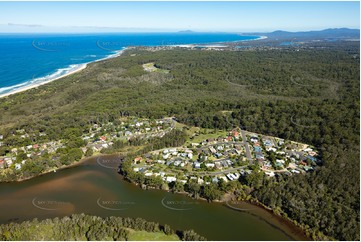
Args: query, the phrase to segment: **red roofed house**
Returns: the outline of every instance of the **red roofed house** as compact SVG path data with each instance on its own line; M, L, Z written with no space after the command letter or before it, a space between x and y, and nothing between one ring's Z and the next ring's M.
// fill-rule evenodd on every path
M142 159L142 157L137 157L134 159L134 163L137 163L141 161Z
M237 131L233 130L232 132L233 136L238 137L239 135L239 133Z

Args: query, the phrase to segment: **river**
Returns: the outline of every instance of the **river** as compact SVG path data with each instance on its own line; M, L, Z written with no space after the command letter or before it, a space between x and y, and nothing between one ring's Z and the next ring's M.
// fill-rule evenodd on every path
M7 223L11 221L21 221L34 218L43 219L47 218L60 217L76 213L82 213L101 216L141 217L149 221L155 221L161 224L167 224L176 229L192 229L209 240L303 240L307 239L299 230L282 219L257 206L244 203L235 204L209 203L199 200L195 200L183 195L171 193L159 190L143 190L138 187L123 180L121 175L116 172L116 167L120 161L119 157L114 155L90 158L76 166L43 175L26 181L10 183L0 183L0 223ZM240 212L239 208L246 209Z

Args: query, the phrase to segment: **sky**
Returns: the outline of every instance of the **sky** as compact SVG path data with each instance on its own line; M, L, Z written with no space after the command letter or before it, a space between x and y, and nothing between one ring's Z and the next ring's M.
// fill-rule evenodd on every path
M216 31L229 32L268 32L277 30L296 31L316 30L345 27L360 29L360 1L346 2L307 2L0 2L0 32L111 32L115 31L134 32L155 32L188 30L210 32Z

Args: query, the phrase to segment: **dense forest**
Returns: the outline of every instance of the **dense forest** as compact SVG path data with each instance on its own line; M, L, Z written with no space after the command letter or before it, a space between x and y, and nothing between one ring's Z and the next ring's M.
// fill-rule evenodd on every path
M0 155L8 153L11 145L30 142L11 138L18 128L34 134L33 139L72 140L77 134L89 129L91 124L112 121L128 115L152 118L159 118L173 116L180 122L205 128L227 129L235 125L247 130L311 144L321 151L323 166L312 173L279 179L266 179L262 177L251 177L242 183L248 187L239 188L238 193L250 195L258 201L278 211L304 227L311 227L316 239L318 232L339 240L359 240L360 203L359 122L360 95L359 42L336 41L323 47L317 42L317 47L238 51L215 51L180 49L150 51L145 48L128 49L121 57L90 64L84 71L32 90L5 98L0 100L0 133L4 135L4 144L0 149ZM169 70L169 73L148 73L143 70L142 64L154 62L156 67ZM39 132L47 132L47 137L38 137ZM169 142L164 140L155 146L159 147Z
M111 217L104 218L81 214L75 214L69 217L49 219L39 221L36 219L19 223L13 223L0 225L0 240L5 241L37 241L45 240L56 241L72 240L91 241L124 241L131 240L132 234L136 234L138 230L149 232L148 239L151 239L153 234L164 234L166 239L170 240L175 238L179 240L192 241L196 240L203 241L205 238L197 234L192 230L180 231L175 231L167 225L162 226L154 222L149 222L140 218L133 218Z

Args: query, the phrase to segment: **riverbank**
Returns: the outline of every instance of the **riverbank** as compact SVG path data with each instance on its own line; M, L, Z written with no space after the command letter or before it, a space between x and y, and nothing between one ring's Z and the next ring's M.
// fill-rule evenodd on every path
M142 190L130 183L123 180L123 177L116 173L116 169L111 169L100 166L99 161L108 164L115 164L114 161L118 161L119 156L106 155L102 161L92 157L83 160L86 164L76 166L69 169L64 169L60 172L46 175L27 181L8 184L0 184L0 203L4 212L1 217L2 224L11 221L20 221L29 220L34 218L43 219L66 216L76 213L82 213L100 216L114 216L114 210L121 210L123 216L130 217L140 217L158 222L162 224L168 224L179 230L192 229L212 240L285 240L302 239L290 235L285 229L278 224L274 217L269 215L261 208L257 209L258 214L244 213L233 211L220 202L209 203L201 199L195 200L180 194L169 193L159 189L155 190ZM35 197L37 205L54 210L50 212L33 206ZM171 207L181 208L187 206L185 210L175 210ZM242 233L234 233L241 228ZM223 221L221 225L214 221ZM208 216L214 218L209 221ZM180 215L184 220L179 220ZM262 230L262 235L258 233Z
M98 158L99 157L106 156L106 154L102 154L98 152L99 153L97 153L90 157L84 157L78 161L75 161L68 165L63 165L57 168L52 168L39 174L38 174L24 178L8 181L0 181L0 185L2 183L18 183L33 179L33 178L40 177L46 175L50 173L55 173L58 171L59 171L75 167L80 165L86 162L90 159Z
M241 209L236 209L228 204L233 201L234 197L233 193L226 193L222 196L221 200L216 200L210 201L203 197L199 196L194 198L193 195L188 192L184 191L181 192L177 191L173 191L170 189L165 189L157 188L153 186L149 186L137 183L128 179L122 175L123 180L128 182L144 190L161 190L176 194L185 196L190 197L198 201L212 202L222 204L227 207L236 211L250 214L259 218L263 220L272 226L278 229L289 236L291 238L298 241L311 241L312 239L308 236L306 231L301 227L294 223L292 220L277 213L269 207L263 204L258 201L252 200L246 200L236 201L238 206L247 204L254 207L253 208ZM264 216L264 212L265 212L271 216Z
M306 232L303 228L296 224L291 220L287 217L281 215L281 214L277 213L269 207L257 201L250 201L242 200L238 202L255 206L261 209L266 212L273 217L281 224L288 228L289 228L289 232L291 232L296 238L297 236L296 240L308 241L312 241L312 240L307 234L307 230ZM251 210L247 209L246 209L241 212L244 212L252 214Z

